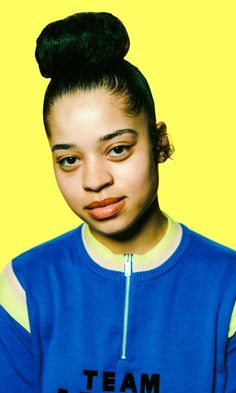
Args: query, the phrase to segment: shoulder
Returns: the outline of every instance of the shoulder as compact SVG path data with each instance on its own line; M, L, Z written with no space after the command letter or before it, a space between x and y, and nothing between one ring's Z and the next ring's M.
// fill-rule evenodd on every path
M46 275L51 268L53 267L61 265L71 260L77 259L77 251L80 247L81 243L81 226L80 226L38 245L24 252L12 259L11 265L14 272L23 287L25 287L26 281L30 281L34 277Z
M187 233L189 237L191 244L196 245L199 247L199 251L203 250L222 255L222 254L226 256L226 255L231 257L236 258L236 250L233 250L233 249L226 246L207 237L193 230L182 224L181 224L183 231Z
M47 257L47 261L49 261L48 257L56 257L60 255L68 253L70 249L74 248L75 243L79 242L81 238L80 234L81 232L81 226L73 229L67 232L47 241L35 246L28 250L22 253L13 259L13 265L18 266L22 264L32 263L36 259L44 258Z
M184 236L187 244L186 248L186 252L188 256L197 260L201 261L205 264L213 265L216 268L220 268L226 269L228 268L236 270L236 251L207 237L194 231L186 226L181 224L183 231Z
M46 284L48 283L51 276L56 276L58 270L61 270L62 266L69 266L64 262L70 262L78 259L77 249L81 241L81 226L34 247L24 252L16 257L5 266L0 275L0 304L9 315L29 332L30 331L26 297L34 291L38 291L42 296Z

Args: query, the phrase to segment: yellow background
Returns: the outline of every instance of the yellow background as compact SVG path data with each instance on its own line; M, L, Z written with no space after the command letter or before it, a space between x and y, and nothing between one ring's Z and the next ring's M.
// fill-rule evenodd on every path
M53 175L50 153L42 124L42 105L43 95L48 81L41 77L34 59L35 41L44 26L52 21L80 11L110 11L122 20L127 28L131 39L131 48L127 58L141 69L150 83L155 100L158 120L164 120L172 137L176 151L172 160L160 166L160 201L162 209L173 217L205 235L231 247L236 248L235 214L236 189L235 162L236 128L235 98L236 86L235 29L236 7L234 0L200 0L196 1L182 0L148 0L144 1L104 0L59 1L7 0L0 5L1 58L0 62L1 88L1 253L0 263L2 267L11 258L21 252L78 225L80 221L69 209L58 191Z

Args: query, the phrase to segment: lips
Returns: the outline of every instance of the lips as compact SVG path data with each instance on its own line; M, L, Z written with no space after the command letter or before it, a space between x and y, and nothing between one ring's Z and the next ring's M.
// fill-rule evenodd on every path
M125 198L123 197L114 197L112 198L107 198L100 201L95 201L86 206L87 209L92 209L100 207L104 207L118 202L123 199Z
M114 197L112 198L107 198L100 201L94 201L85 207L89 212L90 216L91 216L96 219L101 220L113 217L114 216L124 208L125 202L124 197Z

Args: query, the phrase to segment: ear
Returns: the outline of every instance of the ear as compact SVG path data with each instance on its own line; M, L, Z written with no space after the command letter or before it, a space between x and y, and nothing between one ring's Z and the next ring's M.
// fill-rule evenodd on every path
M157 136L157 147L156 151L157 153L156 155L157 163L162 163L166 161L171 155L174 151L174 147L171 145L167 132L167 127L165 123L163 122L159 122L156 124Z

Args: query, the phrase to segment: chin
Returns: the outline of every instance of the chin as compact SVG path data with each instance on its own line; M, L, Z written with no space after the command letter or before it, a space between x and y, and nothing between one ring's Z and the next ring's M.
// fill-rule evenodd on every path
M104 225L95 225L88 223L94 230L106 236L113 236L121 234L125 232L128 228L125 226L118 226L111 223L110 222L108 226L107 223Z
M129 222L119 222L118 217L111 219L93 223L87 221L87 224L97 232L105 236L112 237L112 236L119 237L119 235L122 239L122 236L135 231L136 225L134 224L138 221L136 220Z

